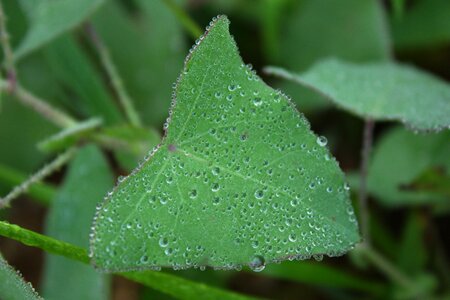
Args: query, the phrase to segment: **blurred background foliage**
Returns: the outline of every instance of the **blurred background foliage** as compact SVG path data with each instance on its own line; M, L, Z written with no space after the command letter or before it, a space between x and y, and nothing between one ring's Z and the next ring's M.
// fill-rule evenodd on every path
M103 122L99 128L83 130L56 145L47 139L61 130L5 92L1 94L0 127L0 191L3 195L53 158L57 152L74 144L83 145L95 141L98 145L84 146L69 166L52 175L42 184L34 185L28 194L15 201L10 209L0 211L0 217L36 231L85 247L95 206L112 186L113 178L129 173L152 147L159 143L171 100L172 86L182 68L184 58L195 39L198 23L203 28L214 15L227 14L232 22L231 29L245 62L251 63L266 82L291 96L298 108L310 121L315 132L328 138L331 150L347 174L355 193L357 189L363 121L337 109L321 95L298 85L263 75L263 66L276 65L298 72L304 72L319 61L332 57L356 63L394 61L412 64L448 82L450 78L450 0L179 0L109 0L49 1L46 9L39 8L38 1L7 1L3 2L20 85L79 121L100 117ZM450 243L448 236L450 200L450 135L448 130L431 134L419 134L392 123L386 122L376 124L374 149L369 167L368 186L370 197L370 233L374 247L413 283L416 289L407 288L376 270L356 250L341 258L326 258L322 261L287 262L267 267L263 273L211 271L178 271L174 274L210 285L260 297L278 299L369 299L450 298L450 267L448 258ZM98 275L89 268L63 258L47 255L5 239L0 239L1 250L6 259L20 271L47 299L70 299L61 295L71 294L75 299L126 299L171 299L168 296L123 279ZM143 123L143 128L129 125L113 85L103 65L95 44L90 39L87 26L93 27L107 49L125 88ZM191 25L175 8L183 9L195 22ZM119 146L107 147L104 139L120 141ZM73 286L67 294L68 276Z

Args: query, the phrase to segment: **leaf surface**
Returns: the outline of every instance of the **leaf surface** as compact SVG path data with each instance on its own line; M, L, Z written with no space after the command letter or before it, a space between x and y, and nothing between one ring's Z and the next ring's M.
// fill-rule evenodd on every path
M312 89L324 95L341 108L363 118L371 118L377 120L394 120L399 121L417 130L428 131L432 130L438 131L444 128L450 128L450 85L443 81L429 74L409 66L391 63L355 64L332 59L321 61L303 74L297 74L278 68L271 67L267 68L267 72L299 83Z
M56 1L52 0L20 0L21 4L28 17L30 23L29 30L21 43L15 52L15 59L19 59L29 53L44 45L61 34L71 29L79 24L83 21L99 7L105 0L60 0Z
M222 16L213 21L205 34L191 51L185 62L185 67L176 85L170 119L166 126L166 135L160 146L152 152L149 158L126 179L122 179L97 212L91 244L92 263L102 269L112 271L166 267L181 268L209 266L228 269L248 265L255 270L262 270L267 262L280 261L290 258L305 258L314 255L341 255L359 241L358 228L345 183L343 174L325 146L326 140L313 134L306 119L298 113L286 97L264 84L249 67L243 64L234 41L228 32L229 20Z
M42 300L31 285L30 283L25 282L21 275L8 264L4 258L0 254L0 299L17 300Z
M69 170L62 187L54 200L47 219L46 233L55 238L84 248L88 247L90 229L92 217L95 213L95 207L98 199L102 197L113 184L113 179L106 160L98 148L91 145L84 148L80 151L70 165ZM91 266L60 256L47 254L43 286L43 296L47 299L108 299L110 279L107 275L96 272Z
M450 159L448 155L450 152L450 136L449 132L442 132L438 134L428 135L417 135L402 128L395 128L387 133L378 143L374 149L372 159L369 167L368 180L368 186L369 192L385 205L393 206L413 204L424 204L441 203L447 199L430 191L409 189L407 186L413 181L422 173L431 167L441 168L447 172L450 172Z

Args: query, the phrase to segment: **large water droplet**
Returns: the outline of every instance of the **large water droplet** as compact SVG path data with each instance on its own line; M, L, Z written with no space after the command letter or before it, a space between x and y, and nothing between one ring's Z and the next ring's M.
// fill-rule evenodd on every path
M249 264L249 267L255 272L261 272L265 267L265 258L259 255L255 255L257 256L254 256Z
M318 145L322 147L326 146L328 141L327 141L326 137L322 136L318 136L316 141Z

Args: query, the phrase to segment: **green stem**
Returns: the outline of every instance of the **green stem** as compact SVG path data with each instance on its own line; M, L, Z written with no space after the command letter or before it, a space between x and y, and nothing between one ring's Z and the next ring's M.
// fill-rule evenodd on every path
M415 288L414 283L405 275L383 256L370 246L364 244L359 248L369 261L384 274L391 279L391 281L404 288L410 290Z
M370 244L369 213L368 205L367 186L367 182L368 166L373 143L373 134L375 123L373 119L367 119L365 122L364 128L362 148L361 158L360 173L359 203L359 207L361 228L363 239L365 244Z
M10 84L0 79L0 89L9 93L14 96L19 102L25 106L30 108L37 112L45 118L56 125L60 127L65 128L70 127L76 124L76 122L73 118L66 114L54 108L45 101L32 94L22 87L17 84L15 88L11 90Z
M122 80L112 59L108 49L103 41L96 31L92 24L86 23L85 30L91 41L98 53L102 64L107 74L111 81L113 87L117 94L119 100L125 112L125 113L131 124L137 127L141 127L142 123L130 97L125 88Z
M173 296L179 299L197 299L201 297L211 299L253 299L253 298L231 292L208 286L204 284L190 281L167 273L150 271L144 272L129 272L116 274L121 276L140 283L154 289ZM23 244L41 249L47 252L65 257L88 264L90 260L87 251L84 249L20 227L6 222L0 221L0 235L17 241Z
M200 37L201 36L203 32L201 28L174 0L163 0L163 1L166 5L185 28L188 31L192 38L196 39Z
M48 205L52 200L56 194L56 190L53 186L39 182L34 185L30 186L29 190L26 193L34 199L38 200L41 204ZM18 185L27 180L27 176L19 171L4 165L0 165L0 182L5 184L11 187Z
M10 193L3 198L0 198L0 209L9 206L11 201L16 198L20 195L25 192L35 183L42 180L44 178L60 168L70 160L76 152L76 148L70 148L58 156L54 160L34 174L28 179L19 185L14 188Z
M11 90L14 90L16 86L16 80L17 78L13 55L9 40L9 35L7 31L6 24L5 16L2 4L0 0L0 42L2 46L4 55L4 60L5 60L4 64L7 74L8 81L10 82L10 86Z
M75 260L85 263L89 263L89 258L86 250L82 248L45 236L32 231L28 230L16 225L10 224L6 222L0 221L0 235L20 242L28 246L39 248L45 251L50 253L59 255Z

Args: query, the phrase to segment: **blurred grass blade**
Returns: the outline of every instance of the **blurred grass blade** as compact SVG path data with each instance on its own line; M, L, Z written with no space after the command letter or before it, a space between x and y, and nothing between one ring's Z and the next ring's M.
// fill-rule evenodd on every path
M274 75L296 82L313 90L325 96L339 107L346 111L364 119L370 118L377 121L394 120L403 123L410 128L423 131L437 131L450 128L450 85L430 74L409 66L393 63L380 63L356 64L333 59L327 59L316 64L306 72L301 74L295 74L280 68L272 67L266 68L267 73Z
M243 299L255 299L255 298L242 295L206 285L161 272L139 272L117 273L119 275L141 283L154 289L173 296L177 299L187 300L208 297L205 299L222 299L226 300ZM90 261L86 250L77 246L34 232L6 222L0 221L0 236L10 238L32 247L36 247L48 252L66 257L76 261L87 263Z
M425 244L425 221L419 213L412 211L407 218L405 226L403 226L403 231L399 249L397 253L397 265L405 272L412 276L416 276L425 269L428 259L427 248Z
M82 22L97 9L100 5L104 3L104 0L60 0L56 1L50 0L20 0L23 9L28 16L30 24L27 34L15 52L15 59L17 60L49 42L63 33L70 30Z
M384 287L381 283L368 280L356 276L327 265L323 263L312 262L308 262L285 262L282 264L269 265L263 275L271 277L290 280L303 283L317 285L323 287L328 287L355 290L366 292L375 295L380 294L384 288Z
M68 105L75 110L87 117L99 117L103 119L106 124L115 124L123 121L123 117L116 104L106 85L101 79L102 77L100 73L91 62L81 47L71 35L67 34L55 40L44 49L44 53L52 71L63 86L67 88L70 92L67 96ZM74 101L72 92L78 97L78 101Z
M46 205L50 204L56 192L56 187L48 184L38 182L28 188L28 192L24 193L37 200L42 204ZM27 175L15 169L9 167L5 165L0 164L0 183L5 185L11 188L20 184L29 178Z
M182 66L186 47L182 27L170 11L161 0L136 0L138 9L135 17L122 8L117 1L109 1L94 17L92 21L97 31L108 46L113 60L136 107L144 123L158 126L158 129L168 116L167 112L170 105L170 96L173 82Z
M9 300L43 300L36 292L30 283L25 282L21 275L9 265L0 254L0 299Z
M56 195L47 217L46 232L49 236L78 246L87 249L91 222L98 199L102 198L113 185L113 177L106 160L98 148L91 145L80 150L70 165L63 184ZM109 276L97 272L89 266L63 257L47 254L43 283L43 296L47 299L85 299L100 300L109 298Z
M193 39L196 39L200 37L202 33L202 29L200 27L183 9L179 4L180 3L177 3L182 1L172 0L155 0L158 1L163 1L173 14L189 33Z

